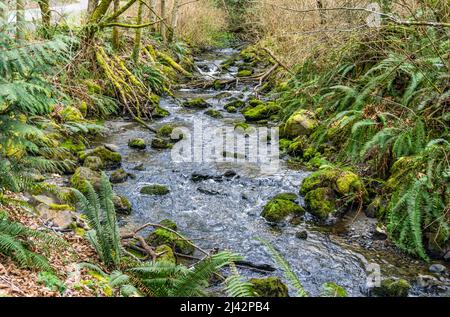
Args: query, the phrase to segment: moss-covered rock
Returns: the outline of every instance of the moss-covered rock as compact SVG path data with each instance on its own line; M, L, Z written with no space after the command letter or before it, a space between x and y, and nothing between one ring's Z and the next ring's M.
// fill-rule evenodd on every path
M297 195L292 193L282 193L272 198L266 205L260 215L270 222L279 222L289 215L294 214L304 214L304 209L294 202L297 198Z
M268 119L272 116L278 114L281 109L281 107L273 102L270 102L266 104L261 104L257 106L253 107L246 107L242 112L246 120L252 122L261 120Z
M205 114L213 118L223 118L223 116L219 111L214 109L210 109L210 110L205 111Z
M238 77L248 77L252 75L253 73L253 71L249 69L245 69L238 71L237 76Z
M154 185L148 185L141 188L140 193L146 195L165 195L169 193L171 191L164 185L156 184Z
M170 137L175 127L173 125L169 124L165 124L158 129L157 134L162 137Z
M190 243L185 240L181 239L178 235L170 231L163 228L157 228L147 237L147 241L154 246L167 245L173 247L174 250L179 253L188 255L194 253L195 249ZM166 223L168 222L163 220L160 224L169 228L175 231L177 230L175 224L175 229Z
M128 141L128 146L131 148L137 149L141 149L142 150L146 148L146 143L144 139L140 138L135 138Z
M381 281L380 287L375 287L373 290L374 295L382 297L407 297L411 286L406 280L402 279L397 279L389 278Z
M170 112L167 110L159 106L158 106L154 108L151 114L152 116L152 118L164 118L170 115Z
M258 297L289 297L288 287L277 277L268 277L266 278L253 278L248 281L252 284L253 289Z
M320 219L324 220L337 211L337 200L333 190L327 187L321 187L310 191L306 194L305 198L305 202L309 212Z
M94 171L100 171L104 169L104 165L101 159L102 158L100 158L96 156L88 156L84 161L83 166L90 169Z
M71 186L76 189L85 194L87 193L87 182L90 182L95 189L99 189L100 186L101 174L98 172L85 167L78 167L70 180Z
M205 109L210 107L210 104L206 102L203 98L196 98L188 101L183 102L182 105L184 107L188 108L201 109Z
M352 172L347 171L343 171L338 177L336 181L336 186L337 192L343 195L348 195L352 193L363 192L364 190L364 186L358 175Z
M132 210L132 206L128 199L125 197L121 195L114 195L113 198L113 202L115 209L118 214L128 215L131 214Z
M77 153L86 149L86 147L84 143L80 141L78 142L70 138L69 138L65 140L60 144L60 147L65 149L73 153Z
M100 158L104 164L106 168L113 168L117 167L121 165L122 158L120 154L116 152L110 150L103 146L99 146L99 147L92 149L86 151L80 154L80 158L83 163L85 159L90 156L96 156Z
M245 104L245 102L241 100L234 100L224 105L224 109L228 112L230 113L234 113L237 112L238 109L242 108Z
M310 135L314 129L318 126L318 122L315 118L315 116L313 112L304 109L300 109L290 116L286 122L284 126L283 134L290 138L294 138L303 135Z
M171 247L167 245L159 245L161 246L156 247L155 251L157 254L161 254L156 260L156 262L166 262L176 264L176 258L173 251Z
M72 106L66 106L61 112L60 114L64 122L79 122L84 120L84 119L83 115L80 110Z
M301 157L303 156L304 150L307 146L307 141L305 137L304 136L300 136L296 138L295 138L289 145L287 149L287 153L292 156L296 156Z
M122 168L113 172L110 176L110 182L114 184L117 184L122 183L127 181L128 177L128 173Z
M324 168L318 170L311 174L303 180L300 191L301 195L306 195L310 191L320 187L328 187L333 188L335 183L341 172L339 169L333 168Z
M171 144L167 141L163 139L159 138L153 138L151 143L151 147L155 149L167 149L172 147L172 144Z

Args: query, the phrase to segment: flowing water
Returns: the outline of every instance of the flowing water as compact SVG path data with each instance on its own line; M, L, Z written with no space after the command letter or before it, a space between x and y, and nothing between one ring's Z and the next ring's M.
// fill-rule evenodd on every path
M198 163L175 163L171 158L171 150L154 150L149 147L144 151L138 151L128 148L127 143L130 138L142 137L150 144L155 135L135 123L120 121L107 122L110 133L100 142L116 144L123 157L123 166L126 171L135 174L135 178L115 186L115 191L128 197L133 206L132 214L121 219L122 227L133 227L149 222L156 222L167 218L177 222L180 231L204 249L228 249L239 253L251 262L275 265L263 246L254 237L264 238L279 250L298 275L306 290L313 295L319 295L324 282L334 282L344 287L351 296L367 296L366 283L372 262L380 263L384 272L388 267L391 275L412 277L417 275L418 268L400 267L402 262L393 255L393 260L380 259L380 255L371 253L349 244L337 235L317 230L312 222L306 220L294 225L289 222L277 227L269 225L260 215L262 208L272 196L282 192L297 192L302 181L309 173L305 171L292 169L283 160L277 173L269 175L261 174L254 165L210 162ZM174 97L162 97L161 106L170 111L171 115L151 125L155 128L170 123L192 129L196 120L202 120L204 136L217 127L234 127L234 123L245 121L240 113L230 114L223 110L223 106L231 97L248 98L252 91L252 85L237 85L225 90L190 89L180 89ZM238 69L234 68L221 74L219 64L235 52L231 49L214 51L204 54L196 62L199 76L205 78L232 78ZM215 119L203 114L204 110L185 109L181 105L182 101L201 96L223 114L223 118ZM141 187L148 184L163 184L168 186L170 193L164 196L146 196L139 193ZM246 276L265 276L260 272L243 268L240 273ZM295 233L301 230L308 230L308 237L305 241L296 238ZM192 174L210 175L201 181L192 181ZM144 171L132 170L142 162ZM283 276L279 269L269 274ZM224 176L230 169L237 174ZM299 197L300 205L304 201Z

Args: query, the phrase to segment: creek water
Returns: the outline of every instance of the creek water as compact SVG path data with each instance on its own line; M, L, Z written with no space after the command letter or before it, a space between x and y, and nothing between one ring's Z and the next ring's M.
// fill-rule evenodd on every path
M259 237L268 241L285 257L299 277L307 291L312 295L320 295L324 282L334 282L345 288L350 296L367 296L367 279L373 271L372 261L381 265L382 273L388 270L390 275L413 277L422 269L418 263L416 268L401 261L394 254L389 259L350 244L337 235L319 230L308 218L295 225L288 221L276 227L270 225L260 216L261 210L271 197L282 192L298 193L300 185L309 172L290 168L286 161L281 160L279 171L272 174L263 174L251 164L244 164L213 162L175 163L171 157L171 150L156 150L149 147L144 151L131 150L127 145L128 140L137 137L145 139L149 145L155 134L137 124L127 121L111 121L106 123L109 133L99 142L116 144L123 157L123 168L136 176L122 184L115 185L114 190L128 198L133 206L133 214L120 218L121 225L124 229L146 223L170 219L176 222L180 232L205 249L215 248L232 250L244 256L248 261L276 266L263 245L253 238ZM204 136L217 127L234 127L235 123L245 121L240 113L227 113L223 108L224 104L232 98L247 99L251 94L253 85L235 84L230 88L220 90L188 88L178 90L174 97L162 97L161 106L169 111L171 115L152 124L155 129L168 123L193 129L195 121L202 120ZM232 67L226 72L220 72L220 64L236 51L230 49L209 51L196 59L197 75L204 78L234 78L238 68ZM187 109L181 106L182 101L202 97L222 114L224 118L213 118L204 114L204 110ZM140 189L146 184L164 184L171 190L166 196L148 196L140 194ZM240 267L240 274L250 277L277 275L285 279L280 269L268 274ZM296 238L295 234L302 230L308 230L308 238L303 240ZM192 174L215 176L198 181L192 181ZM237 175L221 176L232 169ZM428 294L413 289L412 294L423 295ZM144 171L133 170L142 163ZM299 195L298 202L303 205L303 199Z

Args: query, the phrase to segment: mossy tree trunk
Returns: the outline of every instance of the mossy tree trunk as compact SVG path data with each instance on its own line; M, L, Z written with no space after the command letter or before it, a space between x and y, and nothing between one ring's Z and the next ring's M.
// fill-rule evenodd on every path
M118 50L120 46L120 37L119 28L116 26L114 26L112 32L112 45L115 50ZM114 4L113 2L114 8L114 13L117 13L118 9L119 11L120 0L114 0ZM117 18L113 20L116 22L118 20Z
M23 40L25 37L24 27L25 19L24 4L24 0L16 0L16 39L19 40Z
M90 17L94 11L98 4L98 0L89 0L88 2L87 15L87 19L88 21Z
M135 63L136 63L140 60L139 59L141 44L142 28L137 28L135 31L134 48L133 46L132 58ZM142 23L142 19L143 7L142 1L139 1L138 6L138 8L136 20L136 24L139 25Z
M174 0L172 10L171 22L170 41L174 41L176 38L176 31L178 20L178 16L180 0Z
M49 2L49 0L39 0L38 4L39 4L40 9L41 13L42 25L43 27L46 31L47 33L50 29L51 25L51 12Z
M163 42L167 42L166 26L165 21L167 13L166 10L166 0L160 0L161 21L160 24L160 32Z

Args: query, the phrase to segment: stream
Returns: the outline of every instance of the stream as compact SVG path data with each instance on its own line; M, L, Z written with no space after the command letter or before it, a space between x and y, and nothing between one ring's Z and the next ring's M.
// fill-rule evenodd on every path
M262 209L269 199L278 193L287 192L297 193L302 181L310 172L289 167L287 161L281 160L279 170L271 174L263 174L252 164L214 162L176 163L171 159L171 150L156 150L149 147L142 152L127 147L128 140L135 138L144 138L149 146L155 134L133 122L120 120L106 122L108 133L99 142L115 144L123 157L122 168L136 176L122 184L114 185L114 190L129 199L133 206L132 215L120 217L122 228L135 227L145 223L170 219L176 222L180 232L208 251L214 248L231 250L240 254L253 263L268 264L277 267L263 245L253 238L259 237L269 241L285 258L299 277L305 289L313 296L321 295L323 283L333 282L345 288L349 296L368 296L367 280L373 269L373 263L380 265L383 277L393 276L414 279L420 274L426 274L427 266L391 251L380 253L350 242L347 235L320 229L306 216L304 220L295 225L288 221L278 226L269 225L260 215ZM172 114L151 124L156 129L167 123L192 129L196 120L202 120L204 136L219 127L234 127L235 123L245 121L240 113L228 113L223 108L224 104L235 97L245 100L251 95L253 86L249 84L234 84L231 88L222 90L185 88L175 92L175 97L161 97L161 106ZM237 66L221 73L220 64L236 51L231 48L206 52L196 59L197 75L206 79L211 77L224 79L236 76ZM202 97L222 114L224 118L213 118L204 114L204 110L188 109L180 105L183 101ZM140 189L147 184L164 184L171 190L166 196L148 196L140 194ZM249 277L279 276L289 285L280 269L266 274L246 268L239 268L240 274ZM410 295L428 296L433 294L413 286ZM305 230L309 233L306 240L297 238L296 233ZM360 221L344 226L347 231L357 226ZM192 174L206 176L199 180L193 181ZM138 171L133 168L143 163L144 170ZM367 219L362 220L373 225L374 220ZM303 199L299 196L298 202L303 205Z

